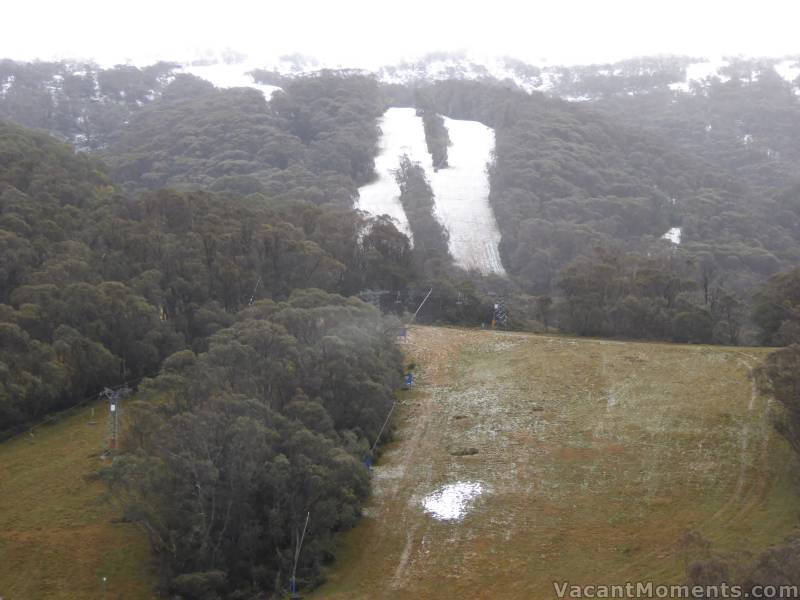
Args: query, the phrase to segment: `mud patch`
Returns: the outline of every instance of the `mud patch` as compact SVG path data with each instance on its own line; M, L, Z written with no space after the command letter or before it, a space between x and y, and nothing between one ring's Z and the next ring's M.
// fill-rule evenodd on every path
M478 449L474 447L467 448L461 448L454 450L450 453L453 456L459 457L464 456L470 456L475 455L479 453Z

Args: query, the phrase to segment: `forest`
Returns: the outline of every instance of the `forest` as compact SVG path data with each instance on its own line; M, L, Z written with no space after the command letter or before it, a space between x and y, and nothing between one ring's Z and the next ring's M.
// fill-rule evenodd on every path
M645 77L632 66L618 78L599 77L593 69L564 74L557 92L592 96L591 102L570 102L494 80L388 85L365 73L332 70L280 79L281 89L268 100L254 88L219 89L164 62L145 68L3 60L0 71L0 432L6 438L53 414L97 397L104 388L127 384L136 389L120 456L101 475L129 518L148 533L165 592L178 599L252 598L286 589L300 530L308 513L314 515L297 576L305 587L318 583L338 533L353 526L369 493L368 461L405 369L395 339L408 313L433 289L419 321L479 327L490 320L498 299L507 306L510 328L632 339L789 346L800 342L800 186L797 180L798 99L762 65L757 78L732 71L729 81L709 81L703 93L678 96L668 88L683 67L680 61ZM381 113L392 105L415 106L423 119L428 147L437 168L447 168L448 135L443 116L476 120L496 129L496 154L488 168L506 278L468 273L454 266L447 249L448 232L434 219L432 190L421 167L404 157L396 176L415 244L386 219L353 210L358 187L373 179ZM797 398L788 382L797 347L789 347L764 368L765 385L783 386L784 434L797 445ZM672 227L681 227L680 245L661 237Z

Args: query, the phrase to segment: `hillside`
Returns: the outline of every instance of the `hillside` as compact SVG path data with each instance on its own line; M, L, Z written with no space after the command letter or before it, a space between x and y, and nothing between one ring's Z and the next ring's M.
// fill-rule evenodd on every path
M747 372L767 354L767 350L614 342L472 330L415 327L405 350L419 368L415 390L405 393L397 416L398 430L373 472L374 495L360 524L344 538L316 598L446 598L471 597L528 598L551 593L551 579L627 581L646 577L665 583L681 581L687 559L698 558L695 549L680 542L688 529L700 533L717 551L735 549L746 543L755 551L781 539L797 522L795 504L800 485L788 446L773 431L767 417L768 400L755 393ZM94 597L106 575L110 592L129 600L151 597L147 542L132 525L118 522L119 512L104 500L102 485L85 477L101 466L98 456L104 446L106 430L99 405L0 446L0 532L0 594L12 598L74 599Z
M153 597L152 586L155 582L155 573L150 572L148 543L144 535L132 524L120 522L118 512L105 500L106 490L100 482L86 479L103 464L99 456L106 446L107 431L104 405L85 408L56 424L37 428L33 435L25 434L0 445L0 596L9 599L83 600L89 598L123 598L127 600L145 600ZM106 580L106 596L102 595L104 576Z
M586 92L578 103L484 77L388 85L371 75L347 70L259 75L260 90L237 87L250 80L211 69L218 86L164 63L143 70L62 63L0 64L0 116L59 135L0 121L0 440L126 381L134 388L116 457L101 469L102 423L86 412L0 447L0 597L94 597L103 576L122 598L145 596L154 584L175 600L258 599L282 595L294 577L323 598L551 595L550 579L649 578L671 582L685 578L689 562L714 564L721 552L744 549L756 554L798 526L796 460L774 431L751 373L770 350L745 347L800 343L800 185L790 186L800 155L792 147L798 102L790 85L762 70L675 88L689 73L564 71L555 95ZM420 364L418 388L403 395L395 440L388 448L373 445L384 430L407 360ZM791 416L793 378L799 370L793 345L766 377ZM479 331L492 320L505 330L693 343L690 347ZM462 329L415 328L404 358L397 337L412 313L418 324L462 326ZM796 426L784 415L774 427L800 451L800 417ZM115 510L103 502L95 473L115 500ZM373 481L364 465L380 459ZM147 544L128 523L148 531Z
M406 351L420 367L416 388L403 397L396 436L373 471L374 496L360 525L347 535L338 560L314 598L540 598L552 595L552 580L588 583L651 579L663 584L683 581L686 560L697 558L696 548L681 541L689 529L699 533L715 550L758 549L777 541L796 523L796 494L800 489L788 445L773 432L767 416L768 400L758 395L747 375L766 350L614 342L494 332L414 327Z
M456 299L476 288L490 307L498 294L504 296L515 328L537 329L547 320L563 331L601 336L723 343L757 343L761 335L748 315L754 296L767 278L798 263L800 251L796 140L799 103L793 78L793 59L732 59L717 63L684 57L649 57L605 65L542 68L505 59L492 67L474 68L455 56L433 55L394 71L321 70L298 55L259 71L253 61L185 66L163 62L146 68L93 69L81 64L3 62L0 71L0 116L48 130L105 159L117 188L130 193L167 187L198 188L250 197L259 204L332 204L390 213L403 233L431 229L434 249L447 246L446 254L399 251L414 263L414 276L390 276L348 293L380 290L393 299L423 296L434 283ZM426 201L415 223L406 223L393 175L399 152L407 150L422 167L432 194L433 212ZM530 308L540 298L553 307L547 318ZM476 268L489 278L467 278L457 267ZM440 307L439 322L457 322ZM610 274L592 282L581 272ZM424 117L393 118L412 109ZM576 290L575 273L590 283ZM94 130L92 144L83 141L87 127ZM237 88L257 81L267 89ZM508 274L502 282L492 274Z

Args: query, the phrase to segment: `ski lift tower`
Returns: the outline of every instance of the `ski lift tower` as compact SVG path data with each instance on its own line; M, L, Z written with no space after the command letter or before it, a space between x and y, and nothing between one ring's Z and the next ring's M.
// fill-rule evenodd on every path
M109 438L108 448L110 452L117 452L121 430L121 420L122 422L121 409L122 399L128 396L130 391L126 384L117 388L105 388L101 394L107 399L109 415L108 422L108 440Z

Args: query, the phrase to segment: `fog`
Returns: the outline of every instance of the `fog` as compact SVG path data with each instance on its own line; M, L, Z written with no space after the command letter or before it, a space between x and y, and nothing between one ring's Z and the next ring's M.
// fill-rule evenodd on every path
M800 16L800 5L781 1L740 2L672 0L659 2L623 0L606 1L516 2L505 0L489 2L408 0L404 2L379 2L362 0L280 2L232 0L222 3L142 0L136 3L83 0L70 1L41 1L6 3L3 12L7 26L0 47L0 56L16 59L90 58L105 66L118 63L148 64L160 59L187 61L239 53L252 61L268 61L284 54L297 52L322 59L325 64L369 68L416 57L431 51L465 51L476 58L509 55L537 64L569 64L611 61L633 56L657 54L780 56L800 53L795 24Z

